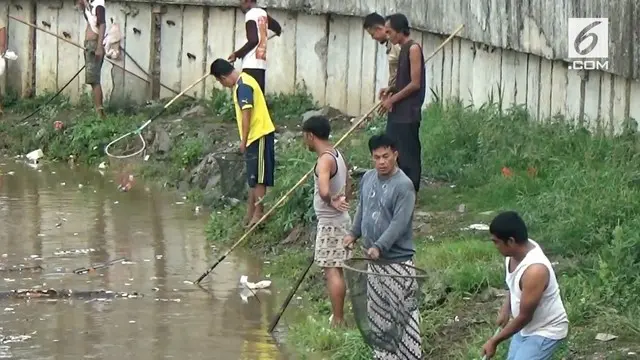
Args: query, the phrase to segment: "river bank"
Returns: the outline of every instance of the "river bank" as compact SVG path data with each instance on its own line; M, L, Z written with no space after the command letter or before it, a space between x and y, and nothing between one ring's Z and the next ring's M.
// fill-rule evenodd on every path
M616 138L590 133L558 118L543 124L531 123L526 113L518 108L503 113L490 103L478 111L455 104L431 106L425 113L421 132L425 178L414 223L418 266L432 274L423 290L427 299L422 308L424 347L430 359L473 359L479 357L480 348L495 330L495 318L503 297L503 259L492 245L486 232L462 230L475 222L486 224L501 210L514 209L520 212L529 224L531 237L542 245L554 262L571 324L571 334L556 358L579 359L633 358L639 353L640 307L637 303L640 240L638 236L640 205L638 201L640 176L637 134L630 131ZM312 252L313 224L310 202L312 189L310 181L288 201L249 242L250 247L263 249L272 259L269 271L291 283L299 275ZM328 329L329 304L324 294L322 277L316 268L300 289L302 311L310 315L306 320L291 324L288 340L303 358L310 352L320 352L333 359L369 359L370 355L355 326L345 332ZM312 166L313 156L298 143L290 144L278 161L288 170L278 177L279 184L268 196L267 207L272 204ZM367 168L371 167L366 148L366 136L380 130L383 123L378 119L341 147L353 167ZM236 239L243 231L227 224L241 223L241 210L213 218L207 231L212 239ZM598 334L609 334L618 337L610 341L595 340ZM507 344L502 344L499 355L505 355Z
M480 347L495 329L494 321L502 296L502 260L484 233L460 229L474 223L488 223L499 210L514 209L522 213L530 227L531 237L540 243L553 259L572 327L570 339L564 345L559 357L599 359L629 357L639 352L640 306L634 301L640 293L639 220L640 171L637 134L630 132L616 138L589 135L586 131L556 123L532 124L520 108L501 113L491 103L477 111L454 104L446 106L434 104L426 112L421 132L425 180L414 224L417 247L416 264L433 274L423 289L427 296L422 315L425 349L431 359L477 359ZM144 177L162 179L163 184L182 188L193 202L205 202L204 193L190 175L211 151L211 134L218 130L219 145L226 145L237 137L227 97L214 95L201 109L202 116L188 122L183 110L195 108L186 101L157 125L173 139L182 139L176 145L141 168ZM53 128L53 117L64 117L65 111L75 112L61 103L39 117L32 128L0 125L5 150L15 154L31 151L46 142L45 155L67 161L70 154L93 166L104 159L99 150L115 136L140 124L159 106L150 106L131 117L126 110L104 122L85 115L69 122L63 138ZM299 274L313 249L312 181L303 185L244 245L268 258L271 263L266 271L287 288ZM318 270L314 269L299 291L301 309L309 318L286 316L282 320L289 327L288 348L299 349L299 354L322 353L335 359L369 359L368 350L355 328L345 331L328 330L329 307ZM269 192L265 204L268 209L312 167L314 156L296 140L295 130L285 136L279 140L277 186ZM245 229L240 228L243 206L216 206L207 227L207 237L221 247L235 242ZM366 147L367 136L379 131L383 123L378 119L346 141L342 150L357 169L371 167ZM314 107L308 98L302 95L272 100L281 113L273 117L280 126L296 127L302 113ZM218 129L203 131L213 118L226 119L227 133ZM598 332L619 336L608 343L594 340ZM28 109L29 103L19 102L13 110ZM288 125L279 120L289 118ZM506 344L499 349L504 354Z

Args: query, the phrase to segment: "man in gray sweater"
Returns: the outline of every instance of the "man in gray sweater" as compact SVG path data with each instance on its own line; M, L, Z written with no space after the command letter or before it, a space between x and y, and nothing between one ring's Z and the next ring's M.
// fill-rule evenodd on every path
M395 143L385 134L371 137L368 144L376 169L367 171L361 181L359 202L351 230L344 240L345 247L352 249L357 239L361 238L368 257L372 259L368 266L367 289L367 303L369 326L373 334L364 334L374 347L374 359L422 359L420 326L420 319L416 296L418 290L413 259L415 248L412 237L412 218L415 200L415 190L412 182L397 165L398 154Z

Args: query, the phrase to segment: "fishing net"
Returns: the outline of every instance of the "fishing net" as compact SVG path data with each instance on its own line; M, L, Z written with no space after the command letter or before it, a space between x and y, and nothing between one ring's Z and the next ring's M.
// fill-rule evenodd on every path
M248 187L246 179L247 169L248 162L249 163L256 160L256 156L248 157L238 152L222 152L214 154L214 158L218 166L220 174L219 186L223 197L237 199L245 199L247 193Z
M419 320L419 305L423 298L422 287L427 277L426 272L413 266L409 263L395 263L386 261L363 258L353 258L346 261L343 268L352 305L355 321L364 340L373 350L394 353L400 348L402 352L409 351L419 353L420 349Z
M129 133L119 138L108 144L105 150L109 160L109 166L115 175L119 190L127 191L131 189L135 183L134 173L136 168L142 163L146 154L146 142L142 134L138 133Z

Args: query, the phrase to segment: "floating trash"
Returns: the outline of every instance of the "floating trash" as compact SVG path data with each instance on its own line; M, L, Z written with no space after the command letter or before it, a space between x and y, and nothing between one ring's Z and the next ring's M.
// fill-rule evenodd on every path
M42 266L38 265L35 265L35 266L19 264L20 265L4 266L0 266L0 272L18 272L27 271L38 272L44 270Z
M54 253L55 256L79 255L82 255L92 253L96 251L95 249L91 248L87 249L81 249L63 250L57 249ZM78 233L74 233L74 237L78 235Z
M249 283L248 278L246 275L242 275L240 279L240 284L250 289L265 289L271 286L271 281L269 280L263 280L256 283L250 282Z
M78 274L84 274L113 265L117 263L120 263L126 260L125 258L120 258L104 263L91 265L90 267L86 267L80 268L73 270L73 273Z
M125 292L116 292L107 290L87 291L75 291L68 289L57 290L53 289L46 289L34 288L32 289L23 289L0 292L0 299L36 299L40 298L45 299L66 299L70 298L83 299L90 299L94 298L101 299L126 298L136 298L144 296L136 292L129 293Z

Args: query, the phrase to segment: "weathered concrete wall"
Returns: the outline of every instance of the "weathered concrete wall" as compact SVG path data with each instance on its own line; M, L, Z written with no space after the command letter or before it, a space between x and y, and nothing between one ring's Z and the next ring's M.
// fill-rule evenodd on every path
M432 0L265 0L259 1L259 5L275 9L362 17L374 11L386 15L396 12L403 12L409 17L412 27L422 31L439 34L448 34L460 24L465 24L466 28L461 37L493 46L537 55L547 59L560 60L568 58L567 27L568 17L610 17L610 54L609 71L616 74L640 80L640 3L636 0L532 0L528 1L516 0L452 0L446 1ZM163 3L216 6L237 6L238 0L160 0L155 3ZM136 2L149 2L146 0L132 0Z
M505 108L515 104L523 104L539 119L561 113L591 126L600 125L619 132L624 117L640 118L640 103L632 101L640 96L640 83L629 76L593 71L586 73L568 70L565 62L546 58L557 56L566 29L559 29L552 38L547 34L544 38L518 35L515 39L507 22L500 31L504 36L482 43L470 40L476 25L471 24L428 64L427 83L436 95L430 94L426 104L437 98L457 97L467 103L478 106L489 100L501 101ZM109 3L108 19L119 24L125 37L124 46L128 54L119 64L146 80L142 80L106 63L103 69L103 85L107 98L128 97L141 101L151 97L154 80L150 75L157 73L161 87L158 94L165 97L185 88L204 73L215 58L226 57L244 42L244 26L242 12L229 7L174 5L162 6L130 1ZM268 92L292 92L296 85L304 84L319 103L330 105L355 116L368 110L375 102L376 92L387 82L387 65L383 47L377 44L363 31L361 17L277 10L281 3L269 12L283 25L283 36L269 41ZM84 62L82 51L41 32L34 33L26 25L9 21L10 48L18 52L20 59L9 64L7 87L24 95L62 87ZM54 2L22 0L0 0L0 16L6 16L7 12L22 19L31 20L76 42L82 42L85 24L81 14L74 10L72 0ZM436 32L450 33L460 24L459 18L467 6L451 10L453 20L439 20L443 30L413 31L412 36L423 45L425 53L430 54L446 37ZM366 8L363 1L352 12L362 14L376 10L385 14L402 7L399 0L393 7L380 0L380 4ZM217 83L211 78L191 91L192 96L206 96ZM85 90L83 74L66 92L74 98ZM310 7L323 12L335 12L341 1L325 1L321 7ZM426 1L429 12L446 11L439 8ZM506 47L491 46L509 38ZM525 52L508 49L526 45ZM292 8L301 8L298 2L291 2ZM519 46L511 41L523 38ZM234 0L215 4L232 4ZM485 29L492 31L488 21Z

